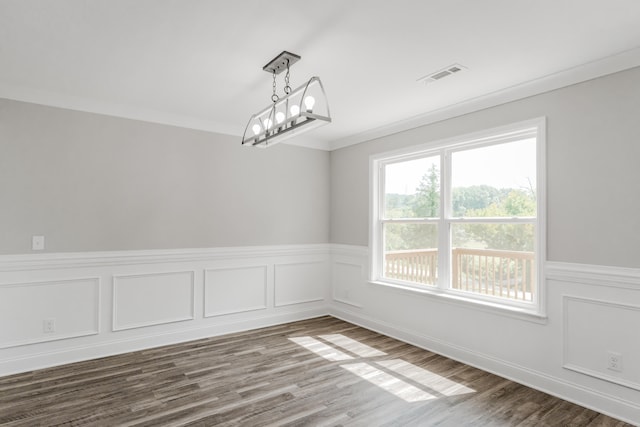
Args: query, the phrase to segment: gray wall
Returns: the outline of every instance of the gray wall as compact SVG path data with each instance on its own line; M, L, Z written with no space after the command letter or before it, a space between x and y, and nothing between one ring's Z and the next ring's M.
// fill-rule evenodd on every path
M329 153L282 144L266 150L241 147L239 138L205 132L0 99L0 254L31 253L31 235L45 235L47 252L62 252L290 244L327 243L329 238Z
M331 243L368 245L368 162L371 154L454 136L542 116L547 116L547 259L555 261L640 268L640 67L521 100L498 106L331 152Z
M444 138L542 116L547 116L548 260L629 267L640 267L640 167L640 67L569 87L327 153L283 144L264 151L241 148L237 138L216 134L0 99L0 254L30 253L31 235L46 235L47 251L56 252L320 243L330 242L358 245L368 245L368 163L370 154Z

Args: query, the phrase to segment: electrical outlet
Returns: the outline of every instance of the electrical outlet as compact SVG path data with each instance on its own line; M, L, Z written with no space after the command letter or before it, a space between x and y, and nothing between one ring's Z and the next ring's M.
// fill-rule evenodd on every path
M40 235L41 236L32 236L32 250L44 250L45 248L45 237Z
M43 332L46 333L54 333L55 331L55 318L51 318L47 319L43 319Z
M610 351L608 351L607 354L607 368L610 370L618 372L622 372L622 355L618 353Z

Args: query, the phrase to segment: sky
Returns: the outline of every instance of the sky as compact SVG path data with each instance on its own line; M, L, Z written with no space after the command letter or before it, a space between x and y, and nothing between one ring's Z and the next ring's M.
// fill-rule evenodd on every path
M456 152L452 153L452 182L453 188L485 184L497 188L529 188L536 185L536 151L535 138L520 141L512 142ZM386 169L386 193L413 194L423 176L435 162L439 170L439 157L430 157L389 165Z

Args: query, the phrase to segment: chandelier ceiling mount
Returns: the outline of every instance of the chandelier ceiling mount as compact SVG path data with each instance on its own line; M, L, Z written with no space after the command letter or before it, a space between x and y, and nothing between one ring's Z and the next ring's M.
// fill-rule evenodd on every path
M284 51L273 59L267 64L263 68L264 71L271 73L279 74L290 67L302 58L298 55L285 51Z

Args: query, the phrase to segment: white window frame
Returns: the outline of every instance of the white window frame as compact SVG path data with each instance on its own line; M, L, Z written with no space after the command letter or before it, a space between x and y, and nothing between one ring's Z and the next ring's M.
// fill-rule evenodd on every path
M541 117L469 134L372 155L370 159L370 195L369 278L371 283L389 286L462 303L469 304L485 309L496 310L539 320L546 317L544 265L546 258L546 117ZM449 229L451 224L468 222L531 223L536 227L534 248L536 276L536 291L533 302L514 301L451 289L450 266L450 256L451 246ZM463 219L451 217L451 156L454 152L520 140L531 137L536 137L536 192L537 208L536 217ZM385 165L436 155L440 155L440 190L441 194L440 217L436 219L398 220L384 219ZM383 235L383 224L392 222L434 223L438 224L439 255L438 260L438 282L435 286L425 285L386 278L383 274L384 258Z

